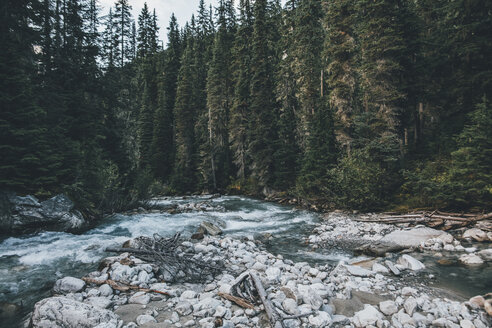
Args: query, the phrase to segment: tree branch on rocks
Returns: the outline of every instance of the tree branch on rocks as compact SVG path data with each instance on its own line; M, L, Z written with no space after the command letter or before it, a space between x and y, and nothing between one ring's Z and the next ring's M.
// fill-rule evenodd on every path
M220 261L207 261L199 259L192 248L183 247L180 237L180 232L169 238L165 238L155 233L152 238L148 237L140 237L134 240L135 247L129 248L106 248L106 252L114 252L118 253L127 252L147 262L157 265L161 271L167 277L166 281L171 282L177 281L188 282L202 282L224 270L224 264Z

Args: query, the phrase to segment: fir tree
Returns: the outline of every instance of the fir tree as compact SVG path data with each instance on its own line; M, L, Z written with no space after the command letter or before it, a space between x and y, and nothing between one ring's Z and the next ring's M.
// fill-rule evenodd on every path
M253 25L252 8L249 0L241 0L240 5L240 14L239 18L240 22L235 37L234 46L232 50L235 70L234 74L235 80L233 105L231 110L229 130L231 145L231 149L234 159L234 163L237 169L236 177L243 181L248 173L249 163L247 149L249 142L248 124L250 100L250 89L251 71L250 67L251 59L251 48L250 44L252 35Z
M272 76L271 50L268 45L267 4L267 0L257 0L254 5L254 19L252 38L252 49L251 70L252 75L250 85L251 112L250 119L250 137L247 151L252 160L251 166L252 176L258 181L260 185L266 186L271 182L273 165L273 153L274 143L276 139L275 126L275 107Z

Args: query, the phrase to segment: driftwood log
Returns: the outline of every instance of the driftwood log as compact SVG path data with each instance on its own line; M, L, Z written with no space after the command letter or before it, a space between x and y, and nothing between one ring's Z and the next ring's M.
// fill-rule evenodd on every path
M238 305L244 308L250 309L254 309L254 305L242 298L225 293L221 292L219 292L218 295L228 300L233 302Z
M251 279L254 283L259 296L261 301L264 305L265 311L270 321L272 327L276 328L279 327L284 327L282 320L278 320L280 319L278 314L274 308L271 302L268 300L266 292L262 284L260 279L254 272L250 272Z
M405 223L410 224L422 224L434 228L440 228L443 230L447 230L465 227L469 226L481 221L492 219L492 213L482 214L477 215L473 214L455 213L443 212L436 210L431 212L425 211L419 211L411 213L399 215L397 214L387 214L377 218L370 218L364 217L354 220L360 222L382 223L387 224L401 224Z
M131 290L135 290L139 291L156 293L169 296L168 292L164 292L152 289L142 288L123 283L124 282L115 281L110 279L106 280L97 280L92 278L84 277L81 279L87 283L99 285L107 284L113 288L114 289L119 291L124 292Z

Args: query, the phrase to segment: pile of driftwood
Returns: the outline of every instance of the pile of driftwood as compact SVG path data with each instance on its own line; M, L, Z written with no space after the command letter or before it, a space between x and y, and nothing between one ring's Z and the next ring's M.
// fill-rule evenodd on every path
M252 271L250 272L246 271L237 278L229 293L219 292L219 296L220 296L244 308L254 309L254 304L263 304L264 308L272 327L277 328L285 327L284 321L290 319L294 319L311 315L313 312L306 313L292 316L289 316L284 313L282 309L277 307L268 299L267 294L260 279L256 273Z
M415 225L419 224L434 228L438 228L444 230L456 229L473 225L480 221L491 220L492 218L492 213L476 215L478 214L450 213L436 210L431 212L427 211L418 211L402 215L402 214L385 213L384 215L377 218L372 218L367 216L363 216L360 218L354 220L361 222L369 222L389 224L411 224Z
M170 238L165 238L156 233L151 237L140 237L133 240L132 247L118 248L107 248L106 251L111 252L122 253L127 252L140 259L158 266L166 281L169 282L190 282L194 283L203 282L209 280L218 274L224 271L224 264L220 261L207 261L196 258L196 254L192 248L183 247L179 232Z

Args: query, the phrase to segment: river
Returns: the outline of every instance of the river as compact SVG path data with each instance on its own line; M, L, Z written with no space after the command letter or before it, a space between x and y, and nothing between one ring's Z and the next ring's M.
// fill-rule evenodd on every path
M74 234L59 232L42 232L34 234L7 238L0 241L0 303L8 303L23 304L22 311L9 319L3 318L0 312L0 327L11 327L13 322L20 322L31 310L35 302L50 295L51 288L57 279L64 276L80 277L97 268L98 262L109 254L104 252L105 247L120 245L130 238L157 233L163 236L170 236L180 231L185 236L191 236L203 220L212 220L221 219L227 223L223 234L240 237L252 236L258 233L272 233L273 239L266 246L269 251L296 261L335 263L341 260L349 260L353 257L349 251L324 249L313 252L305 242L306 238L320 219L318 214L272 203L236 196L226 196L218 198L198 197L184 198L178 197L160 201L161 203L178 204L205 201L218 208L211 211L174 214L162 213L153 213L126 215L120 213L103 219L98 226L81 234ZM458 266L442 267L429 264L429 271L437 277L435 284L453 289L467 298L488 286L491 282L491 266L474 269L465 269ZM425 260L434 263L432 259Z

